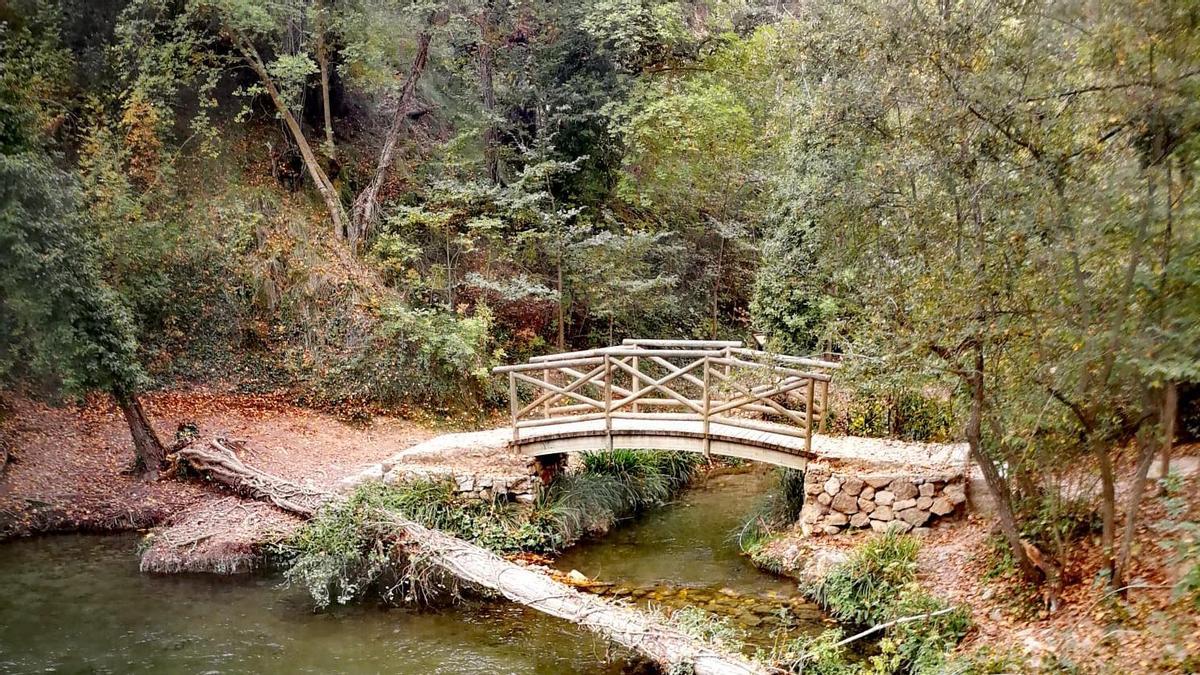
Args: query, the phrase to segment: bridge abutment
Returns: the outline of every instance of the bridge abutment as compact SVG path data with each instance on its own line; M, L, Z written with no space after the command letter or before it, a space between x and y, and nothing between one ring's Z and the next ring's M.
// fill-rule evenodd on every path
M841 465L837 463L813 461L809 463L805 476L805 503L800 514L800 528L806 536L833 535L844 531L869 528L879 533L892 529L904 532L928 526L939 519L952 517L965 508L966 498L965 478L962 471L898 466Z

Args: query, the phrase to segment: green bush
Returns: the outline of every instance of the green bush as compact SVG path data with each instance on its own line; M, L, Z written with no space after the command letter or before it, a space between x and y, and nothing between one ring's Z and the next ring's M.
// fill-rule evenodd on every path
M369 334L357 343L336 364L317 376L315 391L320 403L338 406L373 403L386 405L415 404L466 408L500 396L490 377L490 368L497 363L497 356L491 348L492 315L485 306L477 307L473 317L426 309L412 309L395 303L379 310L376 325L367 328Z
M522 551L555 552L590 532L605 531L618 520L666 500L689 481L700 461L699 455L642 451L587 454L581 471L561 476L540 494L532 509L502 500L484 501L460 497L452 480L415 480L392 486L374 482L360 487L346 500L326 507L277 551L285 561L287 581L306 588L320 608L335 602L342 605L377 591L387 602L420 600L430 585L411 561L405 561L394 541L394 518L413 520L501 554Z
M580 471L561 475L540 495L535 510L536 516L551 533L555 548L568 544L587 534L606 532L619 520L665 502L693 478L702 460L699 454L629 450L616 450L611 452L583 453L582 458L583 466Z
M773 533L794 523L799 517L800 511L804 504L804 472L781 467L778 471L778 480L756 509L752 512L734 534L734 538L737 542L741 551L749 555L757 564L760 557L755 557L762 545ZM765 563L770 561L766 558L761 558Z
M951 440L957 431L952 402L925 395L918 391L900 388L883 390L869 389L856 393L845 406L845 410L840 416L834 410L832 427L849 435L868 437L890 437L923 442Z
M890 532L871 539L855 550L847 561L837 566L813 589L815 597L833 617L852 626L873 626L899 618L933 613L945 609L947 605L920 588L916 581L918 541L911 536ZM969 614L962 608L943 614L894 625L884 631L880 653L871 658L869 668L877 673L931 673L939 671L948 652L961 640L969 628Z

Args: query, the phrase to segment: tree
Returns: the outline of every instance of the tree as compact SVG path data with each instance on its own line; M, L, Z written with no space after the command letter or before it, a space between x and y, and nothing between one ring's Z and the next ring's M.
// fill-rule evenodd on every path
M445 22L445 17L440 11L431 15L426 25L417 36L417 47L404 82L396 98L392 121L379 154L374 173L370 181L355 200L349 239L352 246L357 247L368 235L377 218L378 198L388 171L393 163L397 147L403 133L414 117L423 113L416 106L416 87L427 66L433 26Z
M148 381L139 366L133 325L115 293L100 280L94 248L85 236L77 205L77 188L70 176L53 167L47 158L32 150L16 154L0 154L0 249L5 253L0 269L0 375L9 381L36 376L58 376L68 392L106 391L114 397L128 424L135 449L135 467L146 475L156 472L164 463L165 451L146 416L138 395Z
M306 168L325 204L333 225L335 239L343 239L349 236L349 223L337 191L307 139L300 122L292 110L293 103L311 75L319 70L305 49L298 49L290 53L282 49L282 35L287 32L290 23L303 13L304 5L292 2L264 5L248 0L194 0L201 16L209 16L218 23L220 32L235 48L244 62L256 76L300 153ZM274 53L274 59L265 60L258 44L263 41ZM308 47L306 38L301 44Z

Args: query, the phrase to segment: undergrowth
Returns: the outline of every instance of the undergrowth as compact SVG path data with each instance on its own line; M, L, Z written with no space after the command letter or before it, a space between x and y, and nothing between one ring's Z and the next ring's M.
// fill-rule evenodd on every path
M388 602L425 601L450 590L449 582L405 557L395 539L395 518L414 521L499 553L557 551L588 534L605 532L619 519L666 501L690 480L699 464L700 456L643 451L585 454L582 470L561 476L539 494L532 508L504 500L485 501L462 498L450 480L415 480L395 485L372 483L360 486L347 500L328 506L278 550L285 562L287 582L307 588L318 607L352 602L374 592Z
M778 471L778 480L760 504L743 522L733 536L741 551L749 556L758 564L760 558L769 564L769 559L761 556L762 546L778 531L789 526L797 520L804 503L804 472L780 467Z
M918 541L910 536L891 532L872 538L855 550L847 561L833 568L825 578L810 590L813 596L833 617L848 627L871 627L903 617L926 615L947 609L945 604L921 588L916 580ZM896 673L923 674L941 672L948 652L954 648L969 629L969 614L960 608L945 613L896 624L883 630L877 652L861 662L848 659L848 645L837 644L842 640L841 630L829 631L815 637L805 637L781 647L774 658L796 672L836 675L847 673L891 674Z

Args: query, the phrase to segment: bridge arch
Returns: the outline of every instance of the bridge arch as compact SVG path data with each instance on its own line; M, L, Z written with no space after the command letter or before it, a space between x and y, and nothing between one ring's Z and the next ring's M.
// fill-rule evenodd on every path
M801 469L815 456L812 447L813 433L824 431L830 374L839 365L828 361L750 350L738 341L655 340L630 339L617 346L536 357L522 364L497 367L494 372L508 375L513 446L528 456L623 448L672 450L731 456Z

